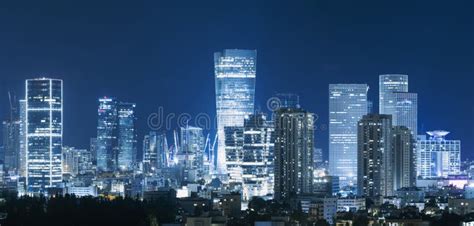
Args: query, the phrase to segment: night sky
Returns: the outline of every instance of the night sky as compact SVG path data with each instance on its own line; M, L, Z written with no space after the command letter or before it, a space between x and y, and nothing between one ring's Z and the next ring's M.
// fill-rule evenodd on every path
M126 1L1 1L0 6L0 118L7 118L7 91L15 91L19 97L24 97L24 79L42 76L64 79L64 145L88 148L90 137L96 136L98 97L106 95L137 103L138 129L138 141L140 148L144 132L148 131L146 117L162 106L165 113L188 113L194 116L201 112L215 116L215 98L213 66L213 52L228 48L258 49L256 105L265 110L266 100L277 92L299 93L302 107L319 115L316 145L327 153L328 137L326 126L328 119L328 83L366 83L370 85L370 96L377 110L378 74L401 73L409 75L410 91L419 93L419 131L441 129L452 131L448 138L461 139L463 158L474 157L474 1L342 1L215 1Z

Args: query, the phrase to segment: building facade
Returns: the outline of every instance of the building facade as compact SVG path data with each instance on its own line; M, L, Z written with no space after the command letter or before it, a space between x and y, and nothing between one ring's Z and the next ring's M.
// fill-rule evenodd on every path
M415 93L409 93L408 79L408 75L396 74L387 74L379 76L379 114L385 114L392 115L392 122L394 126L404 126L408 128L416 138L418 134L417 124L418 114L418 95Z
M393 195L394 188L393 173L393 167L394 156L391 150L392 148L391 142L392 140L391 134L392 130L392 115L385 115L371 114L365 116L359 121L358 128L358 194L362 196L370 197L389 196Z
M415 157L416 157L415 141L413 137L412 133L407 127L401 126L396 126L392 128L392 151L394 154L394 181L395 191L401 188L412 187L416 186L416 166L415 168L416 161Z
M421 139L417 141L417 176L425 179L442 177L446 178L450 175L459 175L460 171L461 159L460 155L461 151L461 140L448 140L444 137L450 133L446 131L431 131L426 133L428 133L430 139Z
M118 154L117 158L118 168L121 171L129 171L133 170L133 167L136 162L137 156L137 149L136 145L137 141L135 126L136 123L135 110L136 105L133 103L119 103L118 106Z
M97 163L97 167L98 171L114 171L117 164L116 154L118 151L118 145L117 141L118 131L118 122L117 101L113 98L104 97L99 99L98 117L97 136L96 141Z
M26 80L26 149L27 156L26 163L27 174L26 179L27 193L32 194L45 194L49 188L57 187L62 181L62 155L63 115L63 81L58 79L39 78L37 79L30 79Z
M281 108L275 111L275 199L280 201L294 198L302 194L311 194L313 191L313 159L314 137L314 115L300 108Z
M272 121L268 121L265 115L260 113L261 114L256 114L250 115L245 119L243 135L243 152L241 169L242 167L242 193L244 201L250 201L254 197L272 196L274 192L274 144L275 140L274 131L274 125Z
M97 165L97 169L102 172L121 171L130 171L136 161L137 154L136 143L136 135L135 124L136 120L135 113L135 104L120 102L113 98L105 97L99 99L97 135L95 143Z
M224 128L231 126L243 126L244 122L244 117L254 112L255 83L256 77L257 53L255 50L247 50L227 49L220 52L215 52L214 57L215 85L216 97L217 122L218 144L216 165L218 173L225 173L226 169L225 136Z
M199 127L188 126L180 128L180 154L184 156L184 157L185 175L188 181L196 181L202 179L204 176L204 156L205 141L203 133L203 129Z
M338 176L340 179L341 186L351 186L357 184L357 125L362 116L366 115L368 110L368 103L367 99L368 85L364 84L330 84L329 87L329 171L331 175Z

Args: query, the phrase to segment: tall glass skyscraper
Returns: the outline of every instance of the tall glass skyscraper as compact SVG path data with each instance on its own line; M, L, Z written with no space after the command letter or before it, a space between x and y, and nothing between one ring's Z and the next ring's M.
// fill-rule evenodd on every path
M253 113L254 109L255 84L256 76L257 54L256 50L249 50L227 49L220 52L215 52L214 57L215 83L216 95L217 124L218 142L217 159L216 161L218 173L226 173L226 168L225 137L224 128L231 126L243 126L245 116Z
M418 103L417 99L418 97L416 93L408 93L408 75L394 74L387 74L379 76L379 114L385 114L392 115L393 125L396 126L404 126L411 130L415 138L418 132L417 127L417 113Z
M143 161L145 173L153 175L157 172L158 169L167 168L167 154L166 152L168 148L167 143L166 134L159 134L153 131L144 136L143 145Z
M418 97L417 93L397 92L392 94L395 101L395 113L393 117L396 123L395 126L404 126L408 128L412 133L415 138L418 133L417 127L418 111Z
M180 128L180 133L181 155L184 155L184 160L185 170L186 176L188 181L196 181L204 177L204 155L205 141L203 133L203 129L199 127L187 126Z
M119 170L124 171L129 171L133 169L133 166L136 161L137 154L136 139L135 123L136 119L135 114L135 103L118 103L118 126L119 130L118 137L118 146L119 144L118 153L118 166Z
M131 170L136 158L136 151L135 110L135 104L118 102L115 98L104 97L99 99L97 136L96 141L97 167L99 171L113 171L117 170L126 171Z
M24 100L20 100L19 103L19 122L20 120L19 135L20 136L19 145L20 150L19 157L19 176L24 177L26 177L27 154L26 149L26 101Z
M99 99L98 117L97 136L96 142L97 162L97 169L100 171L114 171L117 164L116 154L118 151L118 138L117 140L118 132L118 122L117 101L113 98L104 97Z
M398 92L408 92L408 75L398 74L385 74L379 76L379 114L385 114L394 115L396 107L396 101L393 96L393 93ZM393 121L395 126L397 124Z
M367 84L330 84L329 87L329 170L331 175L340 177L341 187L350 185L351 186L357 184L357 128L358 122L368 111L367 93L369 88Z
M30 194L43 194L47 193L47 189L58 186L62 179L62 155L63 115L63 81L58 79L39 78L37 79L30 79L26 80L26 134L27 174L26 178L27 192Z

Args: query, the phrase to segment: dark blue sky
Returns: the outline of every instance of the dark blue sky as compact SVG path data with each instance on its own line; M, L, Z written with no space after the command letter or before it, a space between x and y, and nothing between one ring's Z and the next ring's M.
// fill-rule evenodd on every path
M257 104L264 108L266 100L275 92L292 92L300 94L303 107L320 115L318 125L326 124L328 116L328 83L369 83L371 98L377 103L378 75L385 73L404 73L410 76L410 91L419 93L419 131L444 129L452 132L449 138L462 139L463 157L474 157L474 13L474 3L470 1L326 1L166 1L171 3L151 1L6 1L0 2L0 118L7 118L7 90L23 94L24 79L42 76L64 79L65 128L64 145L88 147L89 138L96 135L97 98L104 95L115 96L125 101L136 102L139 122L139 143L147 130L146 117L160 106L164 107L165 114L187 112L193 115L204 112L215 116L213 64L213 52L226 48L258 49L257 84ZM327 150L327 130L317 130L316 145Z

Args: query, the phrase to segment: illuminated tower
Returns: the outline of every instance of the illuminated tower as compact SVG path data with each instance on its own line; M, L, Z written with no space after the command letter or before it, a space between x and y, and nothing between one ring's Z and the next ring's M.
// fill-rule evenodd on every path
M415 93L409 93L408 84L408 75L394 74L387 74L379 76L379 114L385 114L392 115L393 125L396 126L406 126L411 132L415 138L418 134L417 126L418 110L418 95Z
M220 52L215 52L214 57L215 83L216 99L217 121L218 142L217 159L217 171L222 174L226 172L225 134L223 128L234 126L243 126L245 116L254 113L254 104L257 55L256 50L247 50L227 49Z
M63 123L63 81L58 79L39 78L37 79L26 79L26 149L27 156L26 163L27 175L26 179L27 191L30 194L43 194L47 193L47 189L58 186L62 181L62 145Z
M368 111L367 93L369 88L367 84L330 84L329 87L329 170L331 175L340 177L341 186L355 185L357 181L357 128L358 122Z
M115 171L117 163L116 154L118 151L118 138L117 140L118 132L118 122L117 101L113 98L109 98L105 97L99 99L98 117L97 136L96 140L97 168L100 171Z
M392 151L392 115L386 115L370 114L365 116L359 121L358 128L358 193L359 195L368 197L389 196L393 195L394 189L394 154Z
M117 160L119 170L124 171L129 171L133 169L133 166L136 161L137 154L136 139L135 123L136 119L135 114L135 103L118 103L118 129L119 127L118 136L118 162Z
M280 201L290 199L302 194L311 194L313 191L313 159L314 137L314 115L300 108L281 108L275 111L275 165L275 169L274 173L275 177L274 185L275 193L275 199Z

